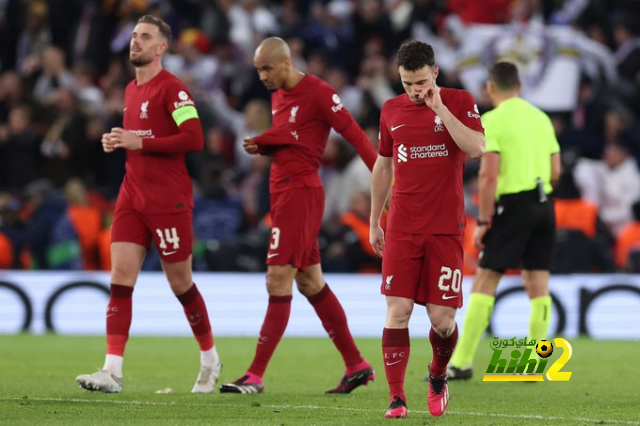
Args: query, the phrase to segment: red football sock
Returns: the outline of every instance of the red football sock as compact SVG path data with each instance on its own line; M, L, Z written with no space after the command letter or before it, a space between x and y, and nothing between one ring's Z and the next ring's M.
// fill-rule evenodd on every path
M132 317L132 293L135 288L112 283L110 290L110 298L106 313L107 343L107 354L123 357L129 333Z
M346 315L339 301L326 283L320 292L307 298L315 310L329 336L340 353L348 370L362 363L363 359L357 347L349 330Z
M177 296L178 299L183 306L184 311L201 351L207 351L213 348L214 344L213 336L205 302L194 283L185 293Z
M386 378L389 386L390 398L392 401L394 397L399 397L406 402L404 390L404 381L410 353L410 341L408 328L400 329L394 329L384 328L382 338L383 359Z
M456 323L453 333L449 337L445 338L442 337L435 332L433 328L430 329L429 339L433 350L433 358L431 362L430 369L431 374L436 377L445 374L447 365L457 344L458 336L458 328Z
M290 315L292 296L270 296L266 315L261 329L254 359L248 371L261 378L263 376L269 362L274 352L286 329Z

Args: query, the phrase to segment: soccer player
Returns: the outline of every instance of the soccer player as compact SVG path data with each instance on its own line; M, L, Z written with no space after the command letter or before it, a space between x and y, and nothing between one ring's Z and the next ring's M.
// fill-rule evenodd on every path
M559 180L561 169L560 150L551 121L545 113L519 97L520 84L517 66L508 62L498 62L490 69L487 90L495 108L483 115L482 120L486 130L487 148L482 158L479 174L479 215L473 241L478 250L483 250L472 288L460 343L451 360L448 370L450 379L470 379L472 375L472 361L482 334L488 326L493 308L497 286L505 270L522 267L523 283L531 302L529 326L529 339L541 340L547 339L551 313L551 299L549 291L549 272L555 237L555 218L554 207L548 194L552 191L551 183Z
M236 381L221 386L221 392L242 393L260 393L264 390L263 376L270 360L285 331L290 316L293 279L297 284L297 288L311 303L330 337L344 360L346 371L338 386L327 393L348 393L374 379L372 367L361 355L351 336L342 306L323 278L317 239L324 209L324 192L318 171L331 127L337 131L354 146L370 169L375 162L375 152L363 131L344 107L334 89L317 77L304 74L293 67L289 46L280 38L272 37L264 40L257 48L254 57L254 64L263 83L272 94L272 107L273 123L271 128L259 136L245 139L244 148L250 154L265 154L273 156L270 180L271 217L273 222L271 242L267 256L267 272L266 283L269 301L253 361L246 372Z
M192 393L212 393L221 368L204 300L192 280L192 211L193 207L192 184L185 166L185 153L201 151L205 142L196 108L187 88L180 80L162 68L161 61L171 42L171 28L160 19L147 15L140 18L133 30L130 45L130 62L135 68L135 80L128 85L125 93L124 128L114 128L102 137L103 151L110 153L117 149L127 149L126 174L117 199L111 234L112 281L110 298L106 313L107 331L107 352L104 367L94 374L78 376L76 380L81 387L92 391L121 392L123 387L122 374L123 357L132 318L132 295L138 274L152 238L159 253L165 274L172 290L184 308L185 314L200 348L201 367Z
M375 251L383 257L381 293L386 296L387 314L382 337L383 360L390 391L390 405L384 417L402 418L407 416L407 403L404 391L404 378L410 351L408 324L415 303L425 305L431 324L429 338L434 353L429 368L428 408L433 417L443 415L448 404L446 367L457 341L456 309L462 306L463 233L465 224L463 193L463 170L466 155L476 158L482 155L485 142L477 108L471 95L465 91L438 87L436 80L439 70L435 64L433 47L421 41L411 41L402 45L397 54L397 62L402 83L406 93L386 101L381 111L379 153L372 175L372 201L370 241ZM385 237L380 225L380 218L392 184L395 178Z

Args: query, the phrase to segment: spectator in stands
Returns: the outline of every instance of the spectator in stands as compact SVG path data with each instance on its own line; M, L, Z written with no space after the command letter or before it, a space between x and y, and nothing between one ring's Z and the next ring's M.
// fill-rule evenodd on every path
M0 131L0 187L16 191L24 187L35 180L39 176L38 167L38 153L40 138L33 130L30 111L24 104L11 109L8 125L5 132Z
M43 157L43 176L58 187L62 187L69 178L83 176L85 167L86 150L87 146L86 139L86 116L77 109L77 99L74 93L68 88L61 88L56 91L56 108L52 109L53 115L39 150Z
M587 237L592 238L596 237L596 231L598 219L598 213L597 206L592 202L582 198L579 190L575 183L572 171L568 170L562 173L557 190L554 192L555 198L556 227L558 230L565 229L580 231Z
M574 170L574 176L578 187L585 198L598 206L600 216L605 224L612 234L617 236L625 224L631 220L631 205L640 198L640 172L636 160L630 156L628 147L621 143L611 142L606 145L603 160L597 160L579 159Z
M3 231L5 227L9 225L11 210L11 197L6 193L0 193L0 269L9 269L14 267L14 261L15 257L14 252L14 247L12 242L8 235Z
M19 75L12 71L8 71L0 74L0 128L2 127L2 123L6 123L8 120L9 114L12 109L20 105L25 104L27 100L23 88L23 83Z
M49 22L49 11L46 1L38 0L29 3L27 10L27 14L22 31L18 37L16 52L16 67L21 73L29 75L41 67L42 56L44 52L51 44L51 40L52 36Z
M94 270L98 269L98 255L97 250L98 236L102 227L102 218L99 210L89 204L86 188L82 180L75 178L68 181L65 186L64 192L68 205L66 212L78 237L81 251L82 266L84 270Z
M66 64L65 52L61 48L54 46L50 46L43 52L42 67L36 80L33 95L36 100L46 105L55 104L57 95L59 95L59 88L73 89L74 85L74 81L72 73L67 69Z
M615 256L616 266L621 269L636 273L640 271L640 258L637 256L640 251L640 201L636 201L632 206L633 216L633 220L623 227L617 240ZM636 253L633 259L629 257L632 252Z

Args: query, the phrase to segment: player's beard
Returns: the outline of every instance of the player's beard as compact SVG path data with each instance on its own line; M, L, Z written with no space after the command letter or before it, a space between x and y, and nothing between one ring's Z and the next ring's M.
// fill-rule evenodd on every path
M142 67L152 62L152 58L143 56L144 55L141 55L135 58L130 56L130 63L135 67Z

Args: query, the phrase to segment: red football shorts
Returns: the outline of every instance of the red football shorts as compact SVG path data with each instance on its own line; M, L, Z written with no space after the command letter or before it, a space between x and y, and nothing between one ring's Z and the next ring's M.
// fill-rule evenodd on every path
M320 263L321 261L317 238L320 230L324 208L324 191L322 187L305 187L270 194L272 227L271 239L267 256L267 265L278 265L283 266L289 264L303 271L309 266Z
M174 214L143 214L133 208L125 197L118 197L111 229L111 242L128 242L137 244L149 249L152 237L155 242L155 246L162 260L168 262L177 262L186 260L192 253L193 239L192 216L192 210L188 209L183 212Z
M417 303L423 305L427 303L458 308L462 306L463 235L425 235L409 234L391 231L386 234L382 268L382 278L381 293L388 296L394 296L412 299Z

